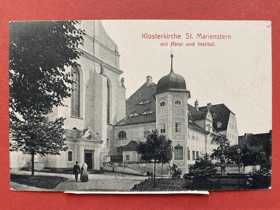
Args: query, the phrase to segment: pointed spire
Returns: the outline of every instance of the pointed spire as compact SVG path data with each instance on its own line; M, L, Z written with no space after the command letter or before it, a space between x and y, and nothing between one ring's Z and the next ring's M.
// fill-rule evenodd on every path
M173 56L172 51L170 56L171 58L171 69L170 73L173 72Z

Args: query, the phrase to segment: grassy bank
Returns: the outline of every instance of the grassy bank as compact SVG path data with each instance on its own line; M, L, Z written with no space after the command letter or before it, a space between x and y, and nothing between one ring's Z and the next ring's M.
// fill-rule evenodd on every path
M31 175L25 175L11 174L10 179L11 182L14 182L20 184L27 185L33 187L41 188L46 189L51 189L55 188L58 184L67 180L67 178L56 176L46 176L36 175L32 177Z

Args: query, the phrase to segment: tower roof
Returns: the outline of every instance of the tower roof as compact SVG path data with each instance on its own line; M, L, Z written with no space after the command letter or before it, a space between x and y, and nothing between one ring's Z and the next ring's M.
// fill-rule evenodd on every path
M169 74L161 78L158 83L157 86L156 94L158 94L169 91L179 91L177 92L183 91L187 91L186 87L186 83L184 78L180 75L174 73L173 68L173 54L171 54L171 69Z

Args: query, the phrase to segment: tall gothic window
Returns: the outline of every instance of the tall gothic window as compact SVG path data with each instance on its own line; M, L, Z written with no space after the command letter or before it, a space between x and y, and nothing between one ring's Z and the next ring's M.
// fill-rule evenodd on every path
M107 83L107 123L110 123L110 88L108 80Z
M72 90L71 107L71 115L76 117L80 117L80 75L78 70L75 66L74 68L72 68L73 79L74 83L72 85Z

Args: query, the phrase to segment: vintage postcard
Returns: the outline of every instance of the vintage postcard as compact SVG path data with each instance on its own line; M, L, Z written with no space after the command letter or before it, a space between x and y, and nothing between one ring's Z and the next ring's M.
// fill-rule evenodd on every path
M11 189L17 191L57 191L83 193L145 193L149 192L164 193L204 193L208 191L235 190L270 189L271 185L272 107L272 78L271 21L214 21L192 20L84 20L82 21L44 21L10 22L9 59L10 113L10 163Z

